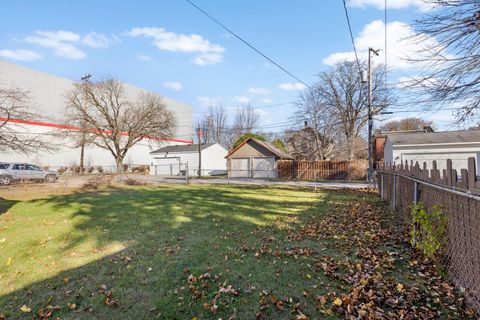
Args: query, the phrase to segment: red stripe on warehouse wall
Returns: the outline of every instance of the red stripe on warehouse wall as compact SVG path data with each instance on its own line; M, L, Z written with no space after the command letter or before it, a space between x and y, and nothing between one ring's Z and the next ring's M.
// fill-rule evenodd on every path
M29 121L25 120L15 119L1 118L0 116L0 121L13 123L30 125L63 129L74 131L81 131L81 128L73 126L57 124L37 121ZM193 141L173 139L155 137L151 136L143 136L143 138L155 140L184 143L191 144L193 143ZM103 133L110 134L112 131L105 130L99 132ZM121 133L122 136L128 136L128 133ZM92 128L92 132L97 132L98 130Z

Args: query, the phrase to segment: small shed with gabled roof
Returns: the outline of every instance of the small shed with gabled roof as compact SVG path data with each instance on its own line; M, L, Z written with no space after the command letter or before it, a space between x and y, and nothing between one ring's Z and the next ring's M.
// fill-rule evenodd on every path
M271 143L252 138L249 138L237 147L229 152L226 157L227 159L227 164L228 174L230 178L278 178L277 161L283 159L293 160L293 157L286 152L277 147Z
M199 157L199 144L187 144L185 145L170 145L151 152L150 151L151 161L150 173L158 175L183 175L188 168L188 175L198 175ZM209 175L222 175L226 174L226 163L225 156L228 151L223 147L217 143L205 143L200 145L201 157L201 166L202 176Z

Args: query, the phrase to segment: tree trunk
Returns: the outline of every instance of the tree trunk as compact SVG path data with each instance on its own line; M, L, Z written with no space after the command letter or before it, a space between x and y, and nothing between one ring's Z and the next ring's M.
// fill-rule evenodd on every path
M125 175L123 163L123 158L117 155L115 160L116 160L117 173L119 174L119 178L122 182L124 179L124 173Z
M82 175L84 172L84 157L85 145L84 140L83 138L81 144L80 149L80 168Z
M355 138L352 136L354 135L348 135L347 138L347 156L349 161L354 160L355 156Z

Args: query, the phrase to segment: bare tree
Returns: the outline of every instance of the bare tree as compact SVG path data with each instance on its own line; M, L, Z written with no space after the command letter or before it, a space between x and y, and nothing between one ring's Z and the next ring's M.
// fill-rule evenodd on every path
M241 105L236 108L235 116L233 124L233 128L237 133L239 135L246 133L252 132L254 128L258 125L259 121L259 114L255 110L249 103L245 105Z
M226 130L224 135L225 141L225 145L227 148L231 148L236 140L241 136L246 133L251 133L258 126L259 120L259 113L253 108L249 104L245 105L237 106L235 111L235 115L233 120L233 124L230 128Z
M48 150L52 148L40 135L28 132L27 130L21 131L18 126L12 125L15 122L32 120L36 115L29 111L31 104L31 99L26 91L16 88L0 88L0 151L4 152L11 151L27 154L41 150Z
M79 84L74 84L74 88L66 93L67 107L67 117L69 121L78 124L85 124L78 129L86 133L89 142L110 152L115 160L118 172L123 173L123 161L129 149L144 139L153 137L162 138L173 137L176 121L172 112L166 109L163 99L153 94L142 94L136 99L132 99L128 96L122 83L112 79L95 83L87 82Z
M429 121L419 118L414 117L404 118L405 119L391 121L386 123L379 128L380 131L402 131L417 130L421 130L428 126L429 127L434 127L433 121Z
M297 159L316 160L324 160L328 158L333 154L334 138L337 133L335 124L336 120L333 113L325 113L325 108L319 91L314 89L307 89L301 93L297 105L297 109L293 118L300 126L304 125L304 129L287 132L287 139L294 155Z
M313 87L314 92L310 93L318 101L315 105L319 114L335 120L335 122L328 124L335 127L344 138L346 143L346 150L349 160L353 160L355 156L355 142L365 128L368 120L368 110L367 106L368 96L368 90L367 86L361 83L357 63L349 61L345 61L339 63L329 70L322 72L318 75L319 80ZM372 73L372 115L376 115L391 104L392 98L391 93L387 96L385 87L383 82L384 66L377 66Z
M248 104L246 105L241 105L236 107L233 122L229 125L229 121L226 110L222 105L210 106L207 111L202 117L200 121L200 127L202 130L202 137L201 141L204 143L212 142L216 142L227 148L231 148L236 140L244 134L253 132L258 125L260 118L258 112Z
M460 109L457 115L460 123L470 119L478 121L478 112L480 108L480 4L478 0L429 0L425 2L433 5L434 9L423 17L415 22L416 35L411 40L420 45L421 49L415 57L409 59L424 71L405 83L411 89L416 99L411 99L416 105L420 103L426 107L440 109L445 106L458 105Z
M225 108L221 105L215 105L217 106L210 105L207 111L203 116L200 125L202 129L203 137L202 143L218 143L223 146L227 148L227 140L228 140L225 136L227 120L227 114Z

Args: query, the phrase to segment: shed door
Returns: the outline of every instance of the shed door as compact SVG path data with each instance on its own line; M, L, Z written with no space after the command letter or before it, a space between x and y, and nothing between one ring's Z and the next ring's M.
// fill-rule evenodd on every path
M155 158L154 161L154 170L155 174L162 175L178 175L180 170L180 158L178 157L171 157L167 158Z
M249 159L247 158L233 158L231 159L230 160L230 167L229 176L234 178L237 177L246 178L250 177L249 163Z
M276 176L275 165L275 158L273 157L257 157L253 159L253 177L256 178L275 178Z

